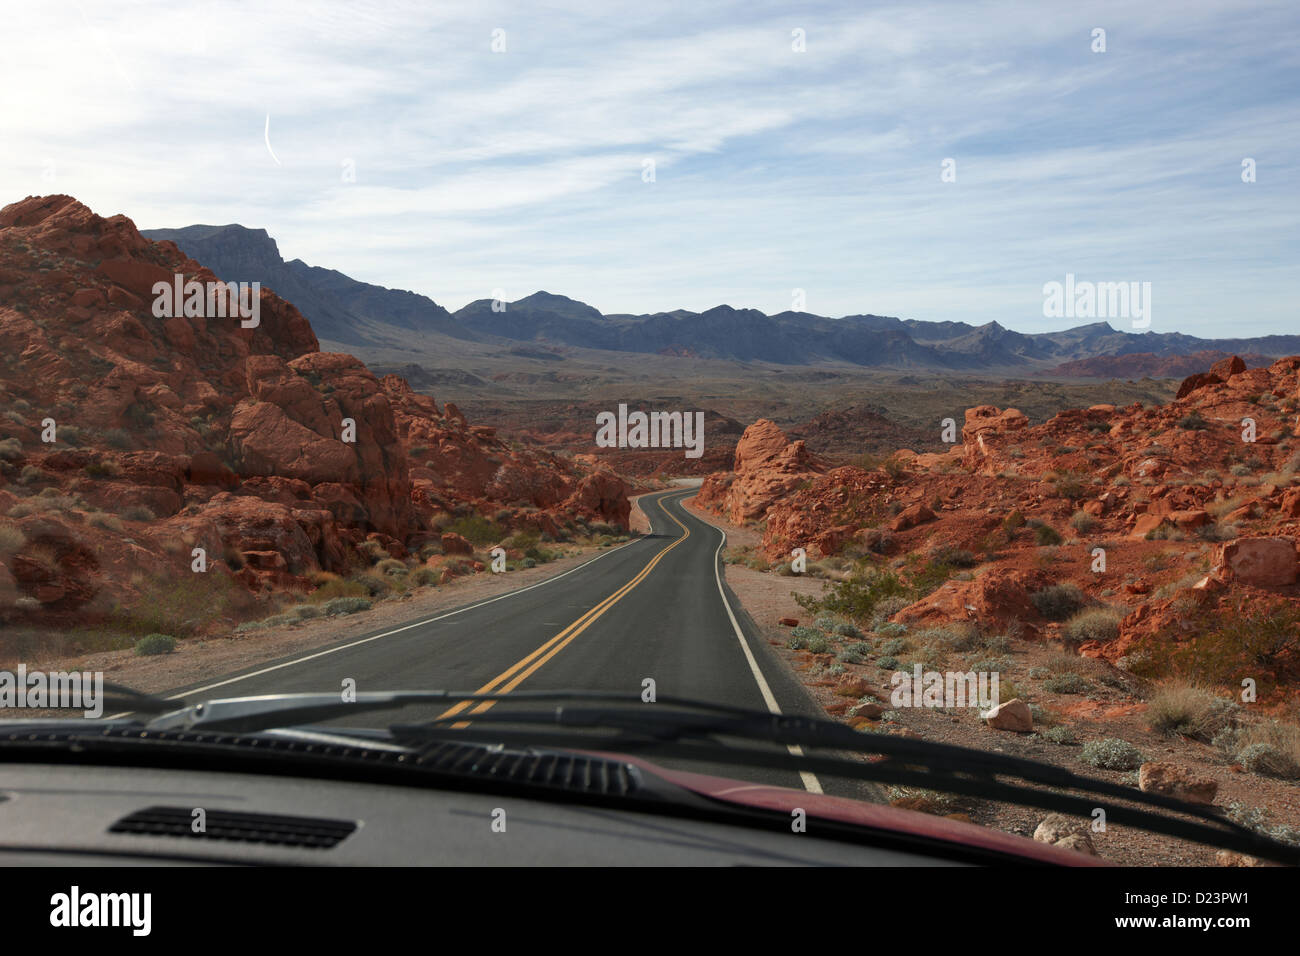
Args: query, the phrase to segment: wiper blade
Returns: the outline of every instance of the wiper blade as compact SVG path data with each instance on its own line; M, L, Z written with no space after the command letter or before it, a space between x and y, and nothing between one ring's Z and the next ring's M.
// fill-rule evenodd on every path
M450 741L646 753L706 762L780 769L922 788L1091 817L1099 796L1179 813L1205 822L1190 821L1118 804L1104 807L1108 821L1291 864L1300 864L1300 850L1221 817L1216 810L1074 773L1064 768L1034 760L900 736L857 731L833 721L739 709L664 698L647 705L635 697L607 695L627 706L620 708L568 706L522 711L507 707L483 713L462 713L417 724L397 724L390 727L395 740L417 746ZM883 757L875 762L790 751L792 746ZM997 780L998 776L1015 777L1041 786L1077 791L1087 796L1074 796ZM529 698L519 693L507 695L454 695L458 698L522 703ZM720 737L782 747L734 746Z
M179 707L175 701L166 702L165 712L147 724L151 729L200 729L244 733L291 727L369 712L398 709L415 705L469 701L530 700L629 702L628 695L599 692L543 691L516 692L510 695L477 694L460 691L431 690L427 691L358 692L353 700L344 701L338 692L281 694L207 700ZM719 714L746 714L744 709L686 701L672 701ZM462 714L454 720L466 720L468 715Z

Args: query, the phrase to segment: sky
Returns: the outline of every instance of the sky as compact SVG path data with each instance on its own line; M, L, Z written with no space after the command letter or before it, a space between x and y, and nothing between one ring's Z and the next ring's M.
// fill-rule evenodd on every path
M416 290L453 310L475 299L547 291L580 299L607 313L703 310L722 303L773 313L800 306L821 315L873 314L1047 331L1085 322L1044 316L1045 283L1075 281L1151 283L1150 330L1218 337L1300 332L1296 305L1300 274L1300 5L1288 2L767 3L403 3L0 2L9 40L0 63L0 206L33 194L70 193L102 215L128 214L141 229L236 222L268 230L284 255L388 287Z

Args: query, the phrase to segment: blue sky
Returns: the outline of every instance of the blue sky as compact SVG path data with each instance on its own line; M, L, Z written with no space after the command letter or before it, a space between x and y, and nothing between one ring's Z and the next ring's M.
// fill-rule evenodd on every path
M1292 2L772 4L422 3L337 4L95 3L16 4L5 13L10 41L0 65L0 204L31 194L69 192L102 214L127 213L143 228L233 222L268 229L284 254L384 285L421 291L451 309L501 290L512 300L541 289L577 297L608 313L708 308L721 302L773 312L791 308L793 289L805 290L807 311L831 315L870 313L1044 330L1072 323L1043 317L1043 285L1073 272L1079 280L1151 282L1153 330L1222 337L1298 331L1295 291L1300 283L1300 54L1295 45L1300 9ZM1244 157L1257 161L1257 182L1241 182ZM940 181L945 158L956 160L956 182ZM1106 30L1106 53L1091 51L1096 27ZM492 51L494 30L504 31L504 52ZM655 161L654 182L643 181L644 160ZM793 31L803 30L807 49L794 51Z

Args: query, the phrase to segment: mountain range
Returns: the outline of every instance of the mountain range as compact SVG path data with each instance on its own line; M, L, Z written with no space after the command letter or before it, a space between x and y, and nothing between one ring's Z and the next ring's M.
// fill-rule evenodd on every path
M837 364L874 368L963 372L1046 372L1104 378L1132 368L1164 368L1169 358L1208 352L1257 356L1261 360L1300 353L1300 335L1275 335L1253 338L1208 339L1177 333L1125 333L1102 321L1056 332L1023 334L993 322L979 326L957 321L932 322L866 314L834 318L791 310L773 315L723 304L702 312L679 310L649 314L606 314L578 300L542 291L494 308L493 299L479 299L452 313L426 296L357 281L340 272L282 258L275 241L265 230L233 225L141 230L151 240L171 240L226 281L258 281L294 303L309 320L320 338L353 347L411 345L413 333L426 348L448 339L518 348L521 342L537 347L531 357L552 357L557 347L757 362L789 366Z

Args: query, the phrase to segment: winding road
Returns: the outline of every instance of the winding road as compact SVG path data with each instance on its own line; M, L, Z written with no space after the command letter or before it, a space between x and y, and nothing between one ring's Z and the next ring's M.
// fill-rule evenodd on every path
M650 521L652 532L543 582L377 632L363 633L338 644L170 692L191 699L299 692L338 692L345 678L353 678L357 690L440 689L501 693L516 690L595 690L640 695L645 678L654 679L657 696L691 698L773 712L825 715L764 640L723 581L720 558L726 535L682 507L694 488L643 495L639 503ZM728 766L712 767L661 760L666 765L752 781L862 798L862 787L790 772ZM492 702L452 707L403 708L402 721L473 712ZM341 723L357 726L386 726L394 715L360 714Z

